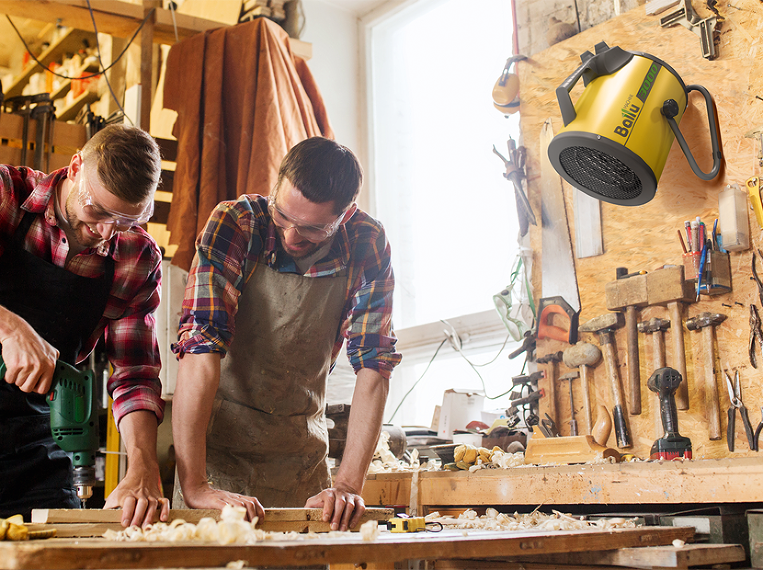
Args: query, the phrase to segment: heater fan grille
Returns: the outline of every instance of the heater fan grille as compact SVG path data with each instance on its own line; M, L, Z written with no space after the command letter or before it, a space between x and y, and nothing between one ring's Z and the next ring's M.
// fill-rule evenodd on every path
M559 160L566 173L581 187L615 202L623 200L631 200L637 198L643 191L641 179L632 168L617 158L595 149L582 146L571 146L562 150L559 155Z

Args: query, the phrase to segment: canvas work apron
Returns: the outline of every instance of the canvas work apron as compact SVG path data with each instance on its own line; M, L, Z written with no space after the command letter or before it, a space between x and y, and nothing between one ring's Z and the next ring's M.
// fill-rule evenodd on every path
M347 282L347 272L343 271L332 277L313 278L291 273L281 273L260 262L240 298L236 321L236 332L228 354L221 360L221 380L215 399L207 434L207 475L212 487L258 498L264 507L303 507L307 499L331 485L327 462L328 434L325 418L325 394L333 347L340 326ZM184 508L177 483L172 508Z
M0 304L27 321L41 337L59 350L61 360L73 365L82 346L92 334L105 310L114 276L114 261L110 256L106 258L106 268L103 276L91 279L77 275L46 261L23 249L22 242L36 215L26 212L4 254L0 258ZM73 487L71 459L53 440L50 429L50 411L43 395L22 393L17 386L0 381L0 518L19 513L28 521L32 508L80 508L80 502Z

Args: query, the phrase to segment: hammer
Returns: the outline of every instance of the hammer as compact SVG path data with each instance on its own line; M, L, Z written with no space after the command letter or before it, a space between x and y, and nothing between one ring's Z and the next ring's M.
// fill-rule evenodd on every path
M589 332L598 334L604 357L605 365L612 389L614 406L613 413L617 443L619 448L630 448L632 445L624 412L625 404L619 377L613 330L623 325L622 316L618 313L609 313L591 319L579 327L579 332Z
M688 386L684 342L682 314L683 303L691 303L695 301L695 291L692 283L684 279L684 266L668 266L646 274L648 305L666 305L670 312L671 327L673 343L673 366L680 374L684 381L680 383L675 396L677 408L682 411L689 408Z
M631 415L639 415L641 411L641 389L637 323L637 310L648 305L646 271L626 276L628 270L624 268L617 268L617 280L605 284L605 294L607 309L611 311L625 311L625 319L627 346L629 394L629 411Z
M569 368L580 368L581 387L583 400L587 434L593 434L593 423L590 396L589 395L589 385L588 368L593 367L598 363L601 358L601 351L597 346L589 343L579 343L563 351L563 360L565 365Z
M653 370L658 370L665 367L665 353L663 332L670 327L670 321L658 318L652 318L651 320L638 323L638 331L652 336ZM660 410L660 400L658 392L653 392L652 404L652 408L655 424L655 432L657 438L661 437L664 433Z
M562 359L562 351L559 351L537 358L536 362L542 364L550 364L546 374L548 381L546 385L546 392L548 399L549 415L554 423L558 425L558 419L556 415L556 405L555 386L558 364Z
M579 377L580 375L578 371L574 371L563 375L558 379L561 381L569 381L569 387L570 413L570 419L569 423L570 427L570 436L578 436L578 431L577 422L575 419L575 411L573 395L573 381Z
M721 439L721 432L719 399L714 368L715 363L714 346L714 328L726 319L726 315L716 313L704 312L687 320L686 325L689 330L702 330L704 349L705 391L705 402L708 414L709 430L709 437L712 441Z

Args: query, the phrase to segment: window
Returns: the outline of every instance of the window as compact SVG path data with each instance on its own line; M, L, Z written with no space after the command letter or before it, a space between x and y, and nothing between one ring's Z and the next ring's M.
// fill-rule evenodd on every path
M505 157L508 138L519 139L518 113L505 119L492 105L491 90L512 50L511 2L507 0L482 0L473 4L452 0L418 0L394 14L366 24L369 76L370 183L374 215L384 224L391 244L396 282L394 322L404 356L391 385L385 421L422 372L446 334L442 331L455 329L463 341L463 354L477 364L490 360L503 345L508 333L494 308L493 296L507 284L517 253L518 226L513 185L503 178L504 165L492 151L493 144ZM395 423L430 425L434 405L440 403L444 389L483 388L479 377L448 340L423 379L394 418ZM479 369L489 396L510 390L512 376L520 373L523 358L509 362L506 351L492 364ZM508 396L485 405L506 407Z

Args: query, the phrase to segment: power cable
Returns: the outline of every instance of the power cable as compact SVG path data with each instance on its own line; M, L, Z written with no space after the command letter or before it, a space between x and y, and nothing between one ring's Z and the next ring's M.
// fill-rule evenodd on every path
M116 65L126 52L148 19L156 9L152 8L132 36L125 47L116 59L107 67L102 69L95 73L78 77L72 77L56 72L43 63L34 55L18 29L12 21L10 16L6 15L7 19L26 49L32 59L45 70L59 77L71 80L92 78L104 73ZM90 11L92 17L92 9Z
M94 14L91 5L90 0L86 0L96 38L97 56L100 68L104 68L101 56L100 44L98 38L98 32L94 17ZM113 99L119 108L123 116L130 122L131 126L134 126L134 123L126 113L120 101L114 92L107 75L103 72L103 76ZM145 22L150 17L154 10L153 7L140 26L142 27ZM134 40L135 35L133 37Z
M494 400L511 393L511 389L495 396L488 396L484 380L477 368L486 366L496 361L505 348L511 336L509 333L495 357L483 364L475 364L463 353L462 344L459 336L455 328L447 321L441 319L441 322L451 327L451 332L445 331L446 339L451 341L451 344L455 351L465 360L480 379L485 397L490 400Z
M428 363L424 371L400 401L398 405L386 423L391 423L393 419L406 399L422 379L428 371L431 365L437 356L440 350L444 345L447 342L448 338L445 338L439 345L431 358Z

